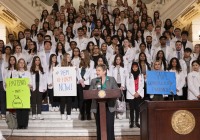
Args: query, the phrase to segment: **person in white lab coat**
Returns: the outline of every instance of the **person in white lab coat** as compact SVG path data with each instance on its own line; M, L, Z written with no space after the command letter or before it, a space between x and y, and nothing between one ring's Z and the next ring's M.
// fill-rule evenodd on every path
M66 111L67 113L67 120L71 120L71 116L72 100L72 96L61 96L60 99L60 108L61 118L62 120L66 119L66 115L64 113L65 107L67 103ZM62 67L72 67L73 65L72 66L70 55L67 53L63 55L63 58L61 64Z
M90 62L90 58L89 54L87 50L82 50L81 53L81 59L78 70L77 69L77 74L78 86L77 84L78 90L78 97L79 107L81 115L81 120L85 120L85 114L86 112L87 120L91 120L90 107L91 109L91 100L84 100L83 97L83 90L88 90L90 86L90 81L91 67L92 67Z
M130 112L130 128L133 128L135 122L136 127L140 127L139 120L139 106L141 102L142 104L142 99L144 96L144 78L143 74L141 74L140 68L138 63L137 62L133 62L131 67L131 71L127 77L126 79L126 83L127 93L126 98L127 98L129 102ZM135 117L134 115L135 112Z
M187 78L189 79L187 79L188 83L188 95L187 99L190 100L200 100L200 62L196 60L195 59L192 63L192 68L193 70L189 73Z
M21 57L18 61L17 66L17 71L14 73L13 74L12 78L29 78L29 82L27 86L29 86L31 90L32 88L32 79L30 73L27 69L27 66L25 60L22 58ZM19 129L27 129L28 125L29 115L29 109L16 109L17 118L18 128ZM25 94L27 94L26 92Z
M127 74L127 70L126 67L124 67L123 59L121 55L119 54L115 56L113 65L110 69L110 75L115 78L116 82L117 82L118 86L121 90L123 94L123 95L126 99L125 84L125 82ZM122 119L122 117L123 113L117 113L117 117L118 119ZM121 98L120 100L122 100Z
M43 67L42 67L40 58L37 56L36 55L33 59L32 64L30 69L32 85L31 99L32 115L32 119L35 120L36 118L42 120L44 119L41 115L42 102L42 98L43 94L47 89L47 80L46 73L44 71ZM37 105L37 109L36 107Z
M47 85L48 89L49 103L49 110L53 112L54 111L59 111L59 101L60 103L59 97L55 97L54 95L53 88L54 87L53 82L53 68L55 67L59 67L60 65L57 61L57 55L55 54L51 54L49 60L49 65L47 73Z
M64 46L61 42L58 42L56 48L55 52L57 56L57 60L59 64L61 64L63 56L66 52Z
M169 65L168 70L170 71L168 72L173 72L175 73L176 81L176 95L174 96L174 100L181 100L181 96L183 96L183 92L182 89L185 84L185 77L187 76L185 76L180 64L179 60L177 59L179 58L175 58L175 57L171 59ZM168 96L170 101L171 100L173 99L173 96L171 95Z

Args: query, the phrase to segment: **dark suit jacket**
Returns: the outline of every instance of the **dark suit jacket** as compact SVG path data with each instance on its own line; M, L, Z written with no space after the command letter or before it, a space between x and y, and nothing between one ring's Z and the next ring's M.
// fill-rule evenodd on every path
M117 89L119 88L115 79L114 78L114 77L107 76L106 81L107 79L106 84L106 89ZM110 112L114 112L116 109L116 100L112 100L112 99L107 102L108 106ZM99 89L97 88L97 84L96 84L98 79L97 78L93 78L95 79L92 79L89 90L95 89ZM95 100L93 100L92 103L91 108L91 112L92 112L96 113L97 111L97 104Z

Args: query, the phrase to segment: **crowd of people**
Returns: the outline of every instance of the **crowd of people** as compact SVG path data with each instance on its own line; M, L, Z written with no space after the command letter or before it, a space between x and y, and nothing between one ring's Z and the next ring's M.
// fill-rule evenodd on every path
M108 0L97 0L97 4L89 4L89 0L84 0L84 6L80 5L77 11L71 3L66 0L66 4L58 7L58 1L56 0L51 11L43 10L40 18L35 19L30 29L18 32L17 38L12 33L8 34L9 43L5 44L4 40L0 40L0 61L1 67L0 80L1 118L5 120L6 110L6 89L5 78L30 78L29 86L31 91L31 101L32 119L44 119L41 113L41 107L44 100L48 95L49 101L50 111L60 111L61 115L61 119L71 120L71 111L80 111L81 120L91 120L91 106L92 100L83 100L83 90L89 90L92 79L97 77L96 67L100 66L106 69L106 75L114 78L118 86L123 92L130 109L130 128L135 126L140 127L139 120L139 104L144 100L172 100L172 96L160 95L150 95L146 94L146 72L151 70L175 72L176 78L176 91L175 100L200 100L200 44L193 45L188 39L189 32L173 26L171 19L161 19L159 11L155 11L153 15L148 15L146 5L141 0L135 1L129 6L127 0L116 0L116 7L108 5ZM53 67L72 67L76 67L77 75L77 97L54 97L53 88ZM16 109L19 129L27 128L29 109ZM116 113L117 119L122 119L122 113ZM65 116L65 106L67 114Z

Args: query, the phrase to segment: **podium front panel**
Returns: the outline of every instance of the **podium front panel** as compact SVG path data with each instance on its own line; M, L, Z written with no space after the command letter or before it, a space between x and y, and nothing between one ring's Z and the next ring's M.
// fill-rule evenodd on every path
M200 138L200 101L173 101L175 102L169 101L159 101L155 102L148 102L144 103L141 107L141 140L192 140L199 140ZM195 125L191 132L187 134L183 134L185 133L184 129L182 130L181 131L182 127L180 125L180 129L178 125L178 130L174 131L176 130L172 127L172 116L173 116L175 112L179 111L180 112L184 112L180 115L186 116L188 114L184 114L185 110L191 113L195 120ZM187 128L187 119L182 119L184 120L175 120L177 121L177 125L181 124L183 127Z

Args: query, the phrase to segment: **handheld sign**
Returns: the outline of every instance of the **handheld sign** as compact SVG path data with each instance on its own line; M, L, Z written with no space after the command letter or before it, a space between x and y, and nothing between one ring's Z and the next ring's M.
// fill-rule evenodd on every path
M76 76L76 72L75 67L54 67L53 70L53 78L54 92L54 96L75 96L77 95L77 91Z
M11 78L7 79L6 80L6 97L7 109L26 109L30 108L30 89L28 85L29 81L29 79L27 78Z
M167 95L176 94L176 80L175 73L173 72L157 71L147 71L147 94L160 94Z

